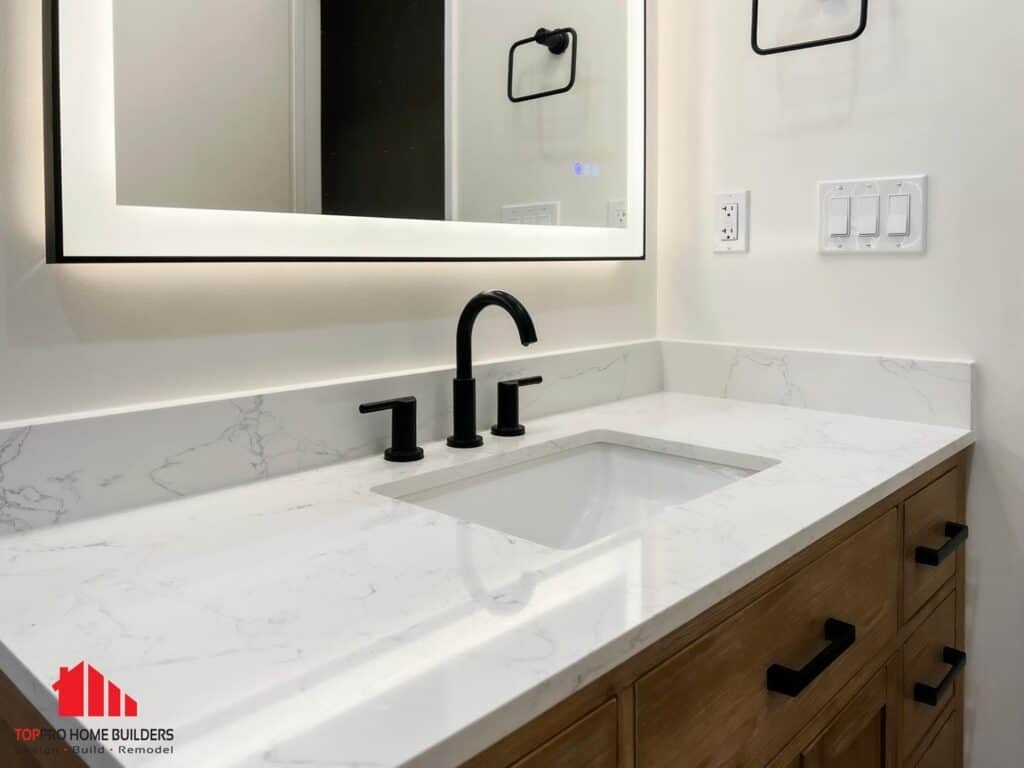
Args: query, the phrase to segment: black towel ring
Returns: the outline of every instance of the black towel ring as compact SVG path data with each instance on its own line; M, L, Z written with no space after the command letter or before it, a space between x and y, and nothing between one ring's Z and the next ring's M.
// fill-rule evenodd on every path
M852 41L861 36L867 28L868 20L869 0L861 0L861 12L859 25L854 33L816 40L768 48L763 48L759 45L758 38L759 14L759 0L753 0L751 44L753 49L757 54L765 56Z
M570 27L549 30L544 28L539 29L533 36L515 42L511 47L509 52L507 94L510 101L516 103L538 99L568 92L574 87L576 79L577 63L578 36L576 30ZM563 55L571 47L571 69L569 83L564 87L518 97L513 95L513 88L515 53L518 48L531 43L536 43L545 47L554 55Z

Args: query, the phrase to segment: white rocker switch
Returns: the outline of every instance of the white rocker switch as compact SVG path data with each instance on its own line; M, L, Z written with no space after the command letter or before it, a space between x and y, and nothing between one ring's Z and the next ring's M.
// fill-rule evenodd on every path
M851 197L834 197L829 202L828 225L828 235L831 237L845 237L849 236L850 230L850 211Z
M900 254L925 252L928 203L928 175L921 174L872 178L818 181L817 240L820 253Z
M888 205L887 234L891 236L904 237L910 235L910 195L906 194L889 195Z
M876 195L857 196L854 201L854 216L855 228L858 235L874 237L878 235L879 223L879 212L880 198Z

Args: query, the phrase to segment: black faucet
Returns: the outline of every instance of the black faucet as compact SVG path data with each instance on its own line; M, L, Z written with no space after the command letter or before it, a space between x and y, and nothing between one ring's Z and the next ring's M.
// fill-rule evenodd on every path
M479 293L468 302L459 319L457 330L457 371L453 386L453 411L454 433L446 440L449 446L455 448L474 448L483 445L483 438L477 433L475 380L472 374L472 334L476 318L484 308L494 305L505 309L512 317L516 324L522 345L527 346L538 341L531 316L523 304L511 294L496 290Z
M392 422L392 444L385 452L385 460L392 462L414 462L424 458L424 450L417 445L417 402L415 397L407 396L389 400L359 405L360 414L366 414L389 410L393 411Z

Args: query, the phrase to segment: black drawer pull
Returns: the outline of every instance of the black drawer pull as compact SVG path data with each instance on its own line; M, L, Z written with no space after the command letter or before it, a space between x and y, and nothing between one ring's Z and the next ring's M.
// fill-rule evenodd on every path
M777 664L771 665L767 671L767 689L791 697L796 697L818 677L848 649L854 644L856 637L856 626L830 617L825 623L825 638L830 644L799 671Z
M966 664L967 657L965 652L949 647L943 647L943 662L951 667L938 686L934 687L920 682L915 684L913 692L914 701L933 707L937 706L944 694L953 684L956 678L964 668Z
M936 549L920 546L915 549L915 561L919 564L937 567L959 548L969 537L969 526L948 521L945 526L944 534L949 540L940 548Z

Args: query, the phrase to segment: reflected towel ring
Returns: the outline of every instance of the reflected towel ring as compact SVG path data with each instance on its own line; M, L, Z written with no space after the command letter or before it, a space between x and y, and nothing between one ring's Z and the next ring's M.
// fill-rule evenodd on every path
M514 103L518 103L547 97L569 92L575 86L577 67L578 35L575 29L570 27L552 29L540 28L533 36L517 41L511 46L509 53L507 93L509 100ZM515 54L518 47L534 43L545 46L554 55L563 55L571 47L571 69L569 83L564 87L522 96L514 96L513 89Z
M758 41L759 13L759 0L753 0L751 43L753 50L758 54L764 56L817 47L852 41L861 36L867 28L868 20L869 0L861 0L861 12L859 25L853 33L811 41L767 48L762 48Z

